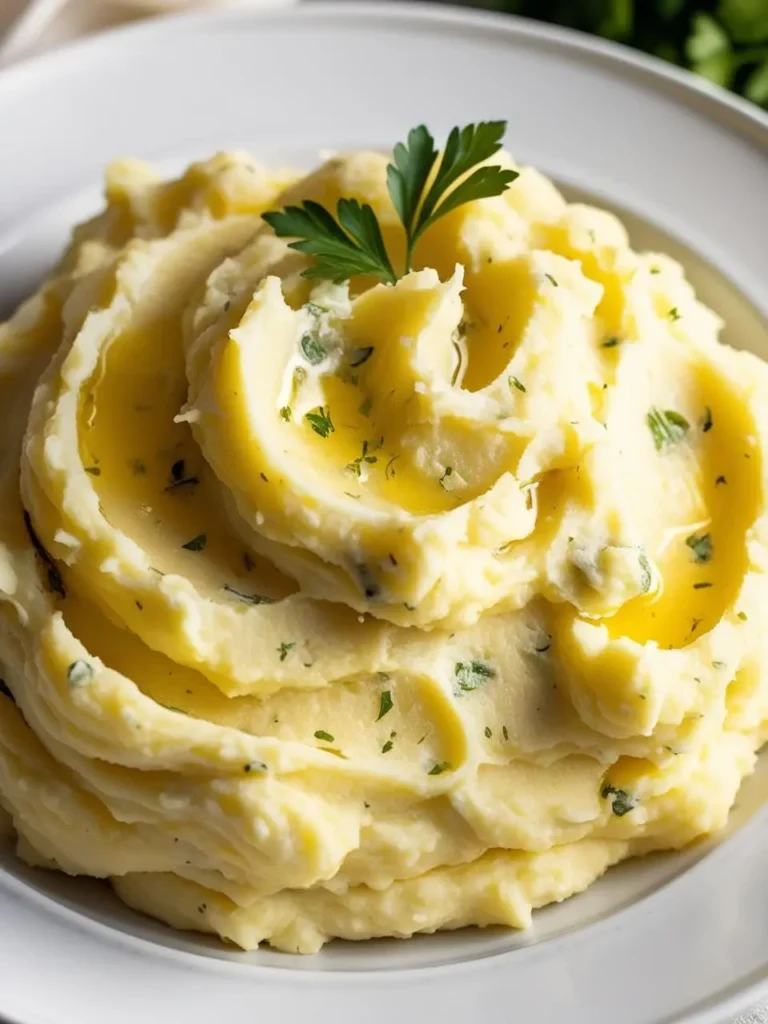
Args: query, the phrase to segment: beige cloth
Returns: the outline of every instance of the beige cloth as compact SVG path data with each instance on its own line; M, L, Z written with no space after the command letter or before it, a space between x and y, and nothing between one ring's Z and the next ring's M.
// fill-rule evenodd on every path
M4 48L5 35L28 7L27 0L0 0L0 65L36 54L79 37L130 21L156 14L158 8L165 11L194 6L241 6L262 7L291 4L294 0L191 0L101 0L31 0L30 4L39 3L43 16L58 8L40 30ZM768 1024L768 1004L732 1021L732 1024ZM44 10L47 2L48 10Z
M297 0L0 0L0 66L37 54L85 35L159 13L177 11L187 8L217 6L258 8L263 7L288 6Z

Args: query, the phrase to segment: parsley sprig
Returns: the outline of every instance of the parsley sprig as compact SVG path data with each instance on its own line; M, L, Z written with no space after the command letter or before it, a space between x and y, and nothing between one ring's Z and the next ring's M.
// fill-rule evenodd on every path
M356 199L339 199L335 220L331 213L317 202L306 200L299 206L288 206L284 211L265 213L263 217L279 237L297 237L288 247L315 257L315 261L303 271L303 277L326 279L338 284L359 273L378 277L392 284L396 277L385 248L379 224L372 207L367 204L361 205Z
M440 159L432 135L424 124L412 129L405 143L399 143L394 147L393 162L387 166L387 188L406 235L404 274L410 272L416 244L425 231L441 217L468 202L500 195L519 176L517 171L497 166L478 166L499 151L506 126L506 121L494 121L452 128ZM354 199L342 198L337 202L336 217L316 201L306 200L300 205L262 214L279 237L294 237L289 247L314 257L314 262L302 272L306 278L324 278L339 283L357 274L373 276L387 283L394 283L398 277L387 254L380 226L372 207Z

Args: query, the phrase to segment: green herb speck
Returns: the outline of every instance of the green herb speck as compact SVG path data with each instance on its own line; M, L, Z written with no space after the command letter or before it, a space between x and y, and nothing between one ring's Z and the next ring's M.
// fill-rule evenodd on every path
M323 345L316 337L309 333L305 333L300 340L300 347L302 355L310 365L317 365L323 361L327 356L327 351Z
M391 692L392 691L386 690L380 694L380 704L379 713L376 719L377 722L382 719L393 707L393 702Z
M612 795L612 810L614 815L621 817L633 810L636 805L635 799L625 790L608 784L603 787L601 795L604 800Z
M489 680L495 678L496 672L493 667L482 661L473 660L468 662L457 662L454 667L455 686L457 694L472 692Z
M94 674L92 665L85 660L79 659L68 666L67 673L67 679L70 686L76 686L81 685L90 680Z
M349 364L352 368L356 368L362 365L368 361L374 352L374 346L369 346L352 350L349 359Z
M282 642L276 650L279 652L279 661L284 662L291 651L296 648L297 642Z
M181 546L184 549L193 552L198 552L204 550L207 544L207 538L206 534L199 534Z
M305 419L309 424L312 430L322 438L327 438L332 433L336 431L330 416L330 411L328 407L320 406L316 412L310 412L305 415Z
M686 538L686 545L692 550L694 561L698 564L705 564L711 560L713 553L713 546L710 533L700 534L702 535L693 534Z
M681 440L686 434L690 428L690 424L683 415L673 410L662 411L652 406L647 414L646 421L653 438L655 449L659 451Z

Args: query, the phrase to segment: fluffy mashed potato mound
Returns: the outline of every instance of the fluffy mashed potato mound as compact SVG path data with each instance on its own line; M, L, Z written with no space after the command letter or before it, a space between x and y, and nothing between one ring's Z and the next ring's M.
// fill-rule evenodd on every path
M361 939L475 925L527 926L533 909L579 892L621 858L682 846L720 828L766 734L768 711L766 465L768 370L763 362L718 342L718 318L697 301L679 266L660 254L636 253L613 215L566 201L546 178L527 166L504 195L463 205L431 227L416 247L414 270L390 286L357 277L344 285L306 280L307 260L261 220L261 212L310 198L331 206L342 195L372 204L396 266L402 257L402 232L386 191L386 157L362 152L335 158L308 177L272 173L236 152L217 156L167 183L138 161L110 167L105 212L79 228L58 269L0 330L0 802L12 819L21 857L40 866L107 879L128 904L179 928L209 931L241 946L312 952L334 937Z

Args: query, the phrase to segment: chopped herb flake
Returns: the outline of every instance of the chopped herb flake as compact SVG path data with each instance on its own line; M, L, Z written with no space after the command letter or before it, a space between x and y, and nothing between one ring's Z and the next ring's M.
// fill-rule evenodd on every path
M95 465L90 467L85 467L85 472L93 476L97 477L101 475L101 469Z
M612 810L614 815L621 817L633 810L636 805L634 798L625 790L608 784L603 787L601 794L603 799L607 799L612 796Z
M290 406L284 406L279 409L279 414L282 420L286 422L290 422L292 418L292 411Z
M711 588L714 585L710 582L698 582L693 585L693 589L698 590Z
M330 411L328 407L319 406L317 412L306 413L305 418L314 432L324 439L328 437L331 433L336 432L330 416Z
M694 534L686 538L686 544L691 550L693 554L694 560L697 564L704 564L711 560L713 552L713 546L710 533L706 533L700 535Z
M669 311L667 315L669 319L673 322L675 322L681 318L681 315L677 307L672 307Z
M354 473L359 478L364 464L376 464L379 457L369 454L370 446L374 446L373 450L377 450L381 446L380 442L363 440L362 445L361 454L344 468ZM383 442L383 437L380 441Z
M456 386L463 363L463 357L461 348L457 341L453 341L452 344L456 355L457 361L451 379L451 386Z
M486 726L484 730L484 734L486 738L491 739L492 737L492 731L490 727Z
M67 670L67 678L69 685L74 686L81 685L91 679L94 673L91 664L84 660L80 659L70 664Z
M716 478L715 482L715 486L724 485L728 484L725 475L721 475Z
M277 649L279 655L279 659L281 662L285 661L289 653L297 646L297 642L282 642Z
M495 678L496 672L493 667L482 661L473 660L469 662L456 662L454 669L455 682L457 694L472 692L489 680Z
M713 423L712 411L710 407L706 405L704 415L701 422L702 431L706 433L712 429Z
M374 351L374 346L369 346L367 347L357 348L351 351L349 359L349 364L352 368L356 368L362 365L369 360Z
M502 731L503 739L508 742L508 731L506 725L502 726Z
M446 762L435 763L428 773L431 776L439 775L447 771L452 769L452 764L446 761Z
M383 745L380 751L384 754L388 753L393 748L393 744L392 740L387 740Z
M508 379L510 386L515 388L521 392L525 394L527 390L526 388L517 377L510 375Z
M380 694L380 704L379 713L376 720L377 721L381 720L393 707L393 702L391 692L392 691L386 690Z
M251 594L245 593L226 583L222 589L245 602L252 605L271 604L275 603L276 599L258 594Z
M605 349L613 348L618 346L620 342L618 337L610 337L602 343L601 347Z
M547 280L555 287L559 287L558 281L549 273L545 273L544 275Z
M655 449L659 451L681 440L689 430L690 425L686 418L674 410L661 411L653 406L646 416L646 421L653 438Z
M172 464L170 474L170 484L164 490L169 492L186 485L195 485L199 483L198 477L187 473L184 459L179 459Z
M243 770L245 773L258 772L267 772L267 765L262 762L251 762L247 763L243 766Z
M312 334L307 333L302 336L300 343L300 347L302 355L310 365L317 365L323 361L327 356L327 351L323 344Z
M452 476L453 472L453 468L450 466L446 466L443 473L438 482L443 489L445 489L445 480Z
M747 621L748 617L746 613L742 611L738 612L738 618L743 621Z
M648 559L645 553L641 552L638 557L638 560L641 572L640 584L641 588L641 593L645 594L650 591L652 583L652 570Z
M47 570L47 581L50 591L57 594L62 598L66 598L66 591L62 575L53 559L39 539L34 529L29 512L24 508L23 513L23 522L31 543L36 554Z
M327 742L332 742L336 739L334 736L326 731L322 730L317 730L314 734L314 738Z
M194 552L198 552L205 549L207 542L207 538L206 534L199 534L181 546L184 549Z

